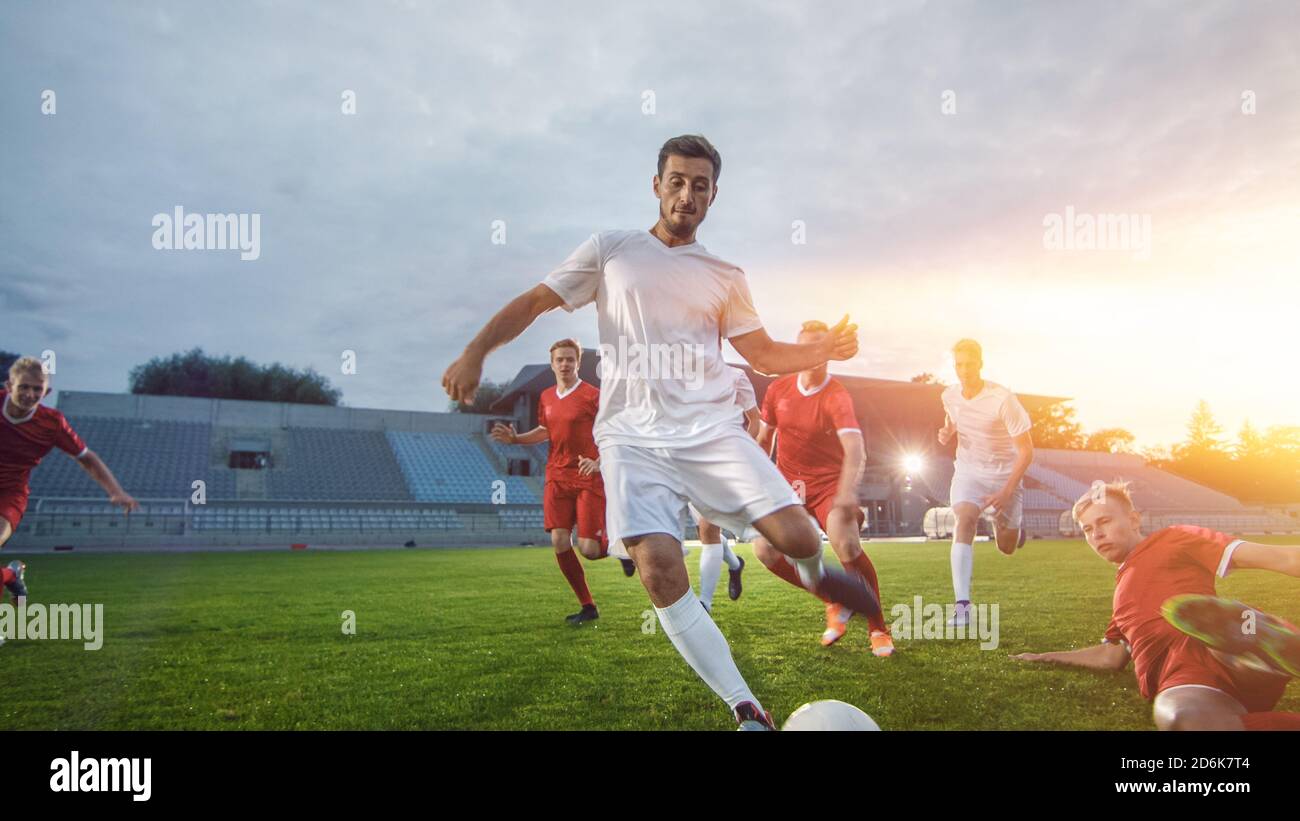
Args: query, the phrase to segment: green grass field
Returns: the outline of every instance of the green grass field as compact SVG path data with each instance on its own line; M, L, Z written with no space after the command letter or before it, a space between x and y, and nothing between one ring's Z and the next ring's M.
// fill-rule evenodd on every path
M578 608L547 547L509 549L27 556L32 602L103 602L105 623L103 649L87 652L75 641L10 641L0 649L5 695L0 704L0 729L729 729L734 725L723 705L695 676L659 630L638 579L625 579L616 560L584 563L602 617L596 623L572 628L562 618ZM824 698L845 699L870 713L886 729L1150 729L1150 716L1131 671L1104 673L1014 662L1010 653L1079 647L1099 640L1109 616L1114 571L1080 542L1032 542L1014 558L1001 557L988 542L976 545L975 598L1000 604L1000 647L984 652L975 641L900 640L898 654L884 661L870 656L865 625L856 619L844 640L828 650L818 644L824 616L820 602L777 579L756 563L747 545L737 551L749 560L744 598L732 603L720 584L713 612L752 688L780 721L803 702ZM921 595L928 604L950 599L947 544L869 543L867 547L879 570L887 606ZM1239 573L1220 583L1220 591L1292 620L1300 619L1300 581L1258 571ZM1300 710L1300 685L1293 685L1280 709ZM356 635L341 632L344 610L356 613ZM697 548L687 560L694 580L699 565Z

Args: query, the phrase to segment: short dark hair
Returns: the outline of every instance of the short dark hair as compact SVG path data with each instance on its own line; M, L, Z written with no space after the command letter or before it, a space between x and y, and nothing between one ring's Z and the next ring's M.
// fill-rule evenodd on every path
M701 158L710 160L713 166L713 183L716 185L720 175L721 167L721 158L719 152L704 136L687 134L672 138L665 142L658 155L658 174L661 178L669 155L676 155L691 158Z

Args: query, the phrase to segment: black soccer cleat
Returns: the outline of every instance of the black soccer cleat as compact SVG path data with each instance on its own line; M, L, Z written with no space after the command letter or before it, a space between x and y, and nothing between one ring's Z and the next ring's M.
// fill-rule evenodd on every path
M579 612L566 617L566 622L572 625L576 625L595 620L599 618L599 614L597 609L594 604L584 605Z
M833 602L868 617L881 615L881 607L874 593L860 576L831 568L824 568L824 573L814 592L829 599Z
M731 600L736 601L741 597L743 590L741 575L745 567L745 563L743 557L737 557L740 564L738 568L734 570L729 569L728 594Z
M620 558L620 560L625 577L632 577L636 571L636 565L632 560L628 559Z
M742 703L735 708L735 714L738 724L738 731L772 731L776 729L770 714L761 710L752 702L747 701Z
M25 570L25 563L19 560L15 560L9 563L8 569L14 573L14 579L5 586L16 600L19 596L26 597L28 593L24 580Z

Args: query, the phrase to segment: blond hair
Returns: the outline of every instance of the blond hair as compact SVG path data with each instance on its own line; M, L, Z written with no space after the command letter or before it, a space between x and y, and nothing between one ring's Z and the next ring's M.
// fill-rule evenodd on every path
M41 360L30 356L22 356L13 362L9 368L8 377L10 382L15 384L19 374L39 374L43 380L48 381L49 377Z
M982 363L982 347L978 342L972 339L966 338L960 340L953 345L952 352L954 356L959 353L964 352L973 354Z
M550 348L551 359L553 359L554 351L560 348L573 348L576 352L576 357L579 363L581 362L582 353L582 349L578 341L572 338L567 338L556 341Z
M1083 514L1091 505L1105 503L1112 499L1122 502L1128 512L1136 509L1131 494L1131 482L1116 479L1110 482L1094 481L1088 492L1079 498L1075 503L1071 511L1073 519L1078 522Z

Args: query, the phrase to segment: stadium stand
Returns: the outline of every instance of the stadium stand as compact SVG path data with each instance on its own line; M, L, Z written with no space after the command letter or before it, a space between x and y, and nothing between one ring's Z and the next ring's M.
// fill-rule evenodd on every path
M275 469L266 471L270 499L274 500L373 501L410 500L412 496L397 460L382 432L315 428L290 428L288 452L277 457Z
M414 499L419 501L442 502L492 503L497 481L504 481L506 499L511 503L536 504L540 501L521 477L503 476L498 468L491 463L471 436L425 432L388 432L388 438Z
M209 470L209 444L212 433L211 425L192 422L110 418L68 415L69 421L91 448L104 457L121 483L137 496L182 498L191 494L193 481L200 478L208 484L207 491L213 498L233 498L234 478L229 472ZM33 497L85 497L99 495L100 489L75 461L53 454L38 465L30 477Z

